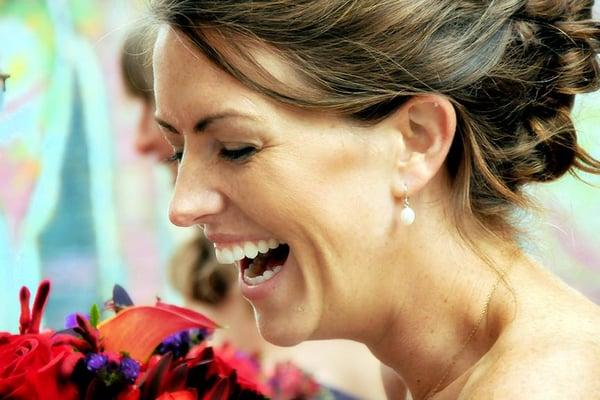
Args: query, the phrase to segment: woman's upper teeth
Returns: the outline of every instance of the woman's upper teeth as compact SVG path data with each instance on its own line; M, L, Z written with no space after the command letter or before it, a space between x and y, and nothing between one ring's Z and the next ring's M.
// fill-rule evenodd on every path
M215 246L215 254L218 262L222 264L231 264L244 258L254 259L259 253L265 254L271 249L277 248L282 243L275 239L267 239L269 240L247 241L237 244L223 245Z

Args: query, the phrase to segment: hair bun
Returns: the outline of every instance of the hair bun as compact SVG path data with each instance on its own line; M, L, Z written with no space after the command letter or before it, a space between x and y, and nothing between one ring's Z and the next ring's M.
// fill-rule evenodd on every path
M545 68L549 82L553 82L554 91L566 94L576 94L594 91L600 88L600 68L597 55L600 51L600 21L592 21L592 14L593 0L560 0L556 1L540 0L531 0L526 2L522 10L516 14L515 20L522 22L517 28L525 41L533 41L535 46L540 53L545 53L546 59Z
M530 171L529 177L521 176L524 181L549 181L560 177L574 165L584 169L589 160L577 146L577 136L570 114L576 94L591 92L600 89L600 64L597 56L600 51L600 22L591 20L593 0L562 0L558 1L538 0L529 0L513 18L519 44L525 56L536 68L535 73L528 77L528 106L523 109L523 127L530 138L530 144L535 144L534 156L545 164L545 170Z
M553 22L561 20L574 20L591 19L591 10L593 6L594 0L528 0L524 6L524 13L534 18Z

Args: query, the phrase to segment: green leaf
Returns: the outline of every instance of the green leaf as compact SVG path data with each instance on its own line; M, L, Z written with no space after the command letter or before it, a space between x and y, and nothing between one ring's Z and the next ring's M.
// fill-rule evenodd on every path
M90 311L90 324L96 329L100 321L100 311L99 307L95 304L93 304Z

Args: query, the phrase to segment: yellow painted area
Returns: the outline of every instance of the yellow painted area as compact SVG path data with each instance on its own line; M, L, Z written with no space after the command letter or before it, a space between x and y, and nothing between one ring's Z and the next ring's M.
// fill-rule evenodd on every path
M7 71L10 71L10 79L14 81L18 81L22 79L27 73L27 58L25 53L16 57L10 59L7 65Z
M47 14L41 12L37 13L33 13L27 16L25 21L26 25L32 28L37 34L38 39L40 40L43 46L51 46L53 43L53 28L50 22L49 17Z

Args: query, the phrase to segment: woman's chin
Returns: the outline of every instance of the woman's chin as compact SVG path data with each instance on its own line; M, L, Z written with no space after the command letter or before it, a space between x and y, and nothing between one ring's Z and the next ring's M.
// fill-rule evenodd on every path
M287 319L283 321L276 322L274 318L269 318L268 316L264 316L255 310L255 315L259 332L266 341L277 346L287 347L296 345L311 338L310 331L305 321L300 321L300 323L295 323Z

